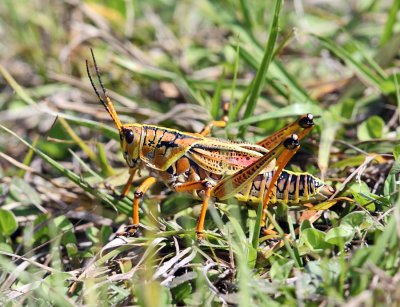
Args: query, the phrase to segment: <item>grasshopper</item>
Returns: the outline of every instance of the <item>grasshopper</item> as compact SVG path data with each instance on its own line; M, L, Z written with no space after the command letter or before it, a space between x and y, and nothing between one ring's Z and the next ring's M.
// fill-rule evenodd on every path
M299 142L314 126L313 117L310 113L301 116L293 123L255 144L243 142L207 137L214 126L225 127L227 120L227 103L224 108L225 113L222 121L212 121L199 133L190 133L157 126L140 124L122 124L103 84L92 49L91 52L98 79L102 89L103 96L98 92L90 73L88 61L86 61L87 74L98 98L110 115L119 132L120 142L124 158L129 168L130 176L121 193L122 198L129 193L136 171L147 167L150 175L135 190L133 204L133 224L129 231L132 235L139 228L139 201L147 190L160 178L172 191L190 193L194 198L202 200L203 204L196 228L197 238L200 242L203 238L204 221L209 200L220 201L233 197L240 201L251 203L263 201L262 224L264 228L268 203L301 204L308 202L314 203L325 200L336 192L333 188L308 173L295 173L282 169L300 147Z

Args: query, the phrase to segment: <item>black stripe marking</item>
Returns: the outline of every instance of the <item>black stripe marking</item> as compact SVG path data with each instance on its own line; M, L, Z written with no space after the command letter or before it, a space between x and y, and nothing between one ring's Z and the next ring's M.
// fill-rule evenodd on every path
M289 174L286 172L282 171L279 177L279 178L276 183L276 187L278 192L280 193L284 193L285 190L289 180ZM279 186L282 180L284 181L284 185L281 191L279 188Z
M303 197L305 193L304 189L306 184L305 175L301 174L303 175L300 175L299 184L299 197Z

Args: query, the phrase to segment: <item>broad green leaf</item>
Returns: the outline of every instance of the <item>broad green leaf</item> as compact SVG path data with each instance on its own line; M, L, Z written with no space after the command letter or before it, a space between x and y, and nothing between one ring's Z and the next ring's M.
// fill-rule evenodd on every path
M65 245L66 249L69 257L78 256L79 254L79 250L76 244L74 243L68 243L66 244Z
M0 242L0 251L6 252L8 253L12 253L14 252L11 246L11 245L8 244L3 242Z
M362 206L363 206L368 203L375 199L376 198L369 197L370 193L371 195L368 185L363 181L362 180L360 185L360 183L353 183L349 186L349 190L352 194L353 196L355 201ZM375 203L370 203L366 208L371 211L375 211Z
M325 237L325 241L331 244L334 244L338 246L341 246L346 243L350 241L351 241L355 234L355 233L354 229L350 226L346 225L341 225L331 229L326 235Z
M100 233L101 231L101 238L103 243L108 242L109 238L113 232L113 231L112 227L103 225L101 228Z
M384 126L384 122L382 118L378 116L374 115L369 118L360 125L357 130L357 134L358 138L362 141L364 140L368 140L372 139L379 138L382 136L382 131Z
M98 228L94 227L88 227L85 231L85 232L89 239L90 240L95 244L100 242L99 238L99 234L100 232Z
M11 211L2 209L0 209L0 232L5 235L9 236L18 228L18 224L14 215Z
M294 265L294 260L280 259L273 263L271 267L270 274L272 280L276 280L283 281L287 279Z
M65 245L69 243L72 243L77 244L77 241L75 235L73 231L74 228L72 224L66 217L62 216L57 216L53 221L60 233L64 233L62 237L61 244Z
M371 201L372 199L365 196L365 195L358 193L353 190L351 192L355 201L360 205L363 206ZM366 209L371 211L375 211L375 205L373 202L368 205L367 205Z
M362 211L354 211L356 212L352 212L347 215L342 219L341 226L345 226L346 225L351 227L360 231L365 229L374 224L376 224L375 223L371 217L368 212Z
M301 232L301 237L302 239L308 247L314 251L320 252L324 252L326 248L327 249L331 249L332 245L331 244L326 242L326 234L323 232L316 229L310 228L308 228Z
M366 194L370 193L370 190L368 186L364 181L362 181L353 183L349 186L349 190L352 191L354 191L360 194Z
M343 118L351 119L353 115L354 110L356 105L356 101L353 99L346 99L342 101L340 105L341 107L341 116L345 117Z
M193 289L192 288L191 284L189 282L185 282L171 289L171 291L175 299L175 300L180 301L184 300L186 298L191 294Z
M43 238L47 239L49 236L49 232L48 225L44 223L49 217L50 219L50 214L42 214L44 215L39 215L34 221L34 225L35 227L43 223L44 226L39 228L35 231L33 235L33 239L36 241Z
M329 166L331 168L342 168L354 166L358 166L362 164L365 160L365 156L364 154L360 154L360 155L350 157L350 158L343 159L338 161L334 163Z
M308 220L306 219L304 220L303 220L300 226L300 232L304 231L305 230L310 228L314 228L313 224Z

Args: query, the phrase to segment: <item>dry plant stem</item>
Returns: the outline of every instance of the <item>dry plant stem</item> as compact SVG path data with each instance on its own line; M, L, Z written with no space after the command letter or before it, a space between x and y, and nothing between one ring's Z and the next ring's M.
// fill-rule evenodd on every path
M358 152L367 156L370 154L360 149L354 145L351 144L342 140L339 140L335 139L334 142L347 146L347 147L352 149ZM337 153L335 154L339 154L344 153L345 150L346 152L346 148L344 148Z
M41 173L37 172L32 168L23 164L22 163L7 155L1 152L0 151L0 156L12 164L21 169L32 174L40 177L51 183L53 185L58 188L65 188L65 186L61 184L60 184L51 178Z

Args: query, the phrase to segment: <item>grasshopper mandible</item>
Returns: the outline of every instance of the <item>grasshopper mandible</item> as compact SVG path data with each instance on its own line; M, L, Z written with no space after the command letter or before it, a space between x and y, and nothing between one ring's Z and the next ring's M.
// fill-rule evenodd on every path
M99 93L92 79L87 60L86 64L88 76L96 94L115 124L119 132L121 148L130 172L129 178L121 193L122 198L128 194L137 170L147 168L150 174L135 190L133 204L133 223L129 233L135 233L139 226L139 201L150 187L160 178L171 190L178 192L188 192L194 197L203 201L202 209L198 221L196 230L198 241L203 240L203 226L209 200L223 200L233 197L241 201L255 203L263 202L262 226L265 226L266 212L269 203L301 204L307 202L316 202L326 200L336 191L317 178L307 173L294 173L282 169L299 148L299 142L314 126L313 117L310 113L300 117L293 123L255 144L207 137L213 126L226 127L227 109L225 105L225 114L223 120L210 122L200 133L190 133L152 125L132 124L122 124L106 91L92 50L91 50L93 61L104 97Z

